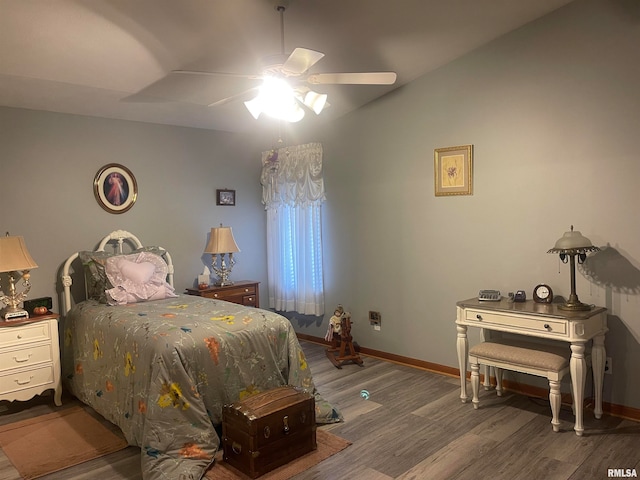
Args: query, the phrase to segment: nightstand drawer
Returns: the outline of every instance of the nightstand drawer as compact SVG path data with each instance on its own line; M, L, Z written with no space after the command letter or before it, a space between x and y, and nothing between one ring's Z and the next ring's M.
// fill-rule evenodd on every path
M528 332L538 333L543 332L554 335L563 336L568 336L567 322L560 320L525 317L521 317L513 315L502 315L498 313L489 313L485 311L466 310L466 321L477 323L480 328L484 325L488 328L508 327L509 331L516 333L521 333L525 334Z
M255 307L256 305L256 296L254 295L244 295L242 298L242 305Z
M21 345L27 343L51 339L50 324L48 321L43 321L23 326L7 327L0 329L0 346Z
M23 367L45 362L52 362L53 358L51 346L50 344L44 344L33 347L10 349L5 349L0 352L0 372L19 367Z
M22 369L16 372L0 375L0 393L5 394L48 384L53 384L55 379L53 365L45 365L40 367L31 369Z
M255 295L256 290L255 285L249 285L243 286L230 288L226 288L220 291L212 291L203 293L203 296L210 298L221 299L226 299L230 297L242 296L251 295Z
M207 298L225 301L242 305L253 307L259 307L259 282L249 281L246 280L237 282L233 285L219 286L212 286L201 289L186 288L186 293L190 295L195 295Z

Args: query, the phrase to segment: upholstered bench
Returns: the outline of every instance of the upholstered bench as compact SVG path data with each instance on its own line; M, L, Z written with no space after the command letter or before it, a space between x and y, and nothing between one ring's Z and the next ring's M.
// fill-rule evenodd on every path
M544 345L525 341L500 339L496 340L486 341L476 345L469 350L469 358L473 396L472 402L476 410L479 406L478 394L480 381L479 374L479 365L494 366L496 378L496 391L498 396L502 396L502 369L531 374L547 378L549 382L549 398L552 414L552 426L554 431L559 431L559 423L558 416L561 404L560 383L563 377L569 370L570 351L567 347Z

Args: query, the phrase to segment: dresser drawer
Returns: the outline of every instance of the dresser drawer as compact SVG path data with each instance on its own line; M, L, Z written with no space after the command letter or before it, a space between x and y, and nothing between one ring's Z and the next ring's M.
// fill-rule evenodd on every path
M0 347L15 345L21 345L27 343L52 339L51 338L50 323L47 321L42 321L37 323L21 326L0 328Z
M26 348L16 348L12 349L6 348L0 351L0 373L10 369L29 366L40 363L47 362L52 362L53 358L52 349L50 344L43 344L41 345L33 346Z
M16 372L4 374L0 374L0 393L5 394L49 384L53 384L55 378L53 365L50 364L31 369L22 369Z
M555 319L545 319L525 317L521 317L513 315L502 315L498 313L473 310L469 309L465 310L467 322L476 323L479 328L484 325L488 328L495 328L504 327L515 333L518 332L525 334L528 332L537 333L543 332L551 335L564 336L568 336L568 331L567 322Z

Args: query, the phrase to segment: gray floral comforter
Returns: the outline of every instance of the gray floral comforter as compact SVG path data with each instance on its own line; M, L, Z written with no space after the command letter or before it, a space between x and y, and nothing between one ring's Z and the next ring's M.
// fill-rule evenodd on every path
M221 443L214 426L221 424L223 406L256 393L285 384L303 387L315 395L317 423L339 422L342 416L317 393L305 358L291 324L287 319L273 312L185 294L176 298L118 306L109 306L90 300L77 304L64 319L64 373L66 385L74 395L121 429L129 444L141 447L143 479L201 479L212 460Z

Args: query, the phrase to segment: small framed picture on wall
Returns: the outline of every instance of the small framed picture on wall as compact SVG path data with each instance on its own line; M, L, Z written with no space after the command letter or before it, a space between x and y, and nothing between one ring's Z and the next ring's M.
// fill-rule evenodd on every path
M235 206L236 200L236 191L227 189L216 189L216 205L223 206Z

